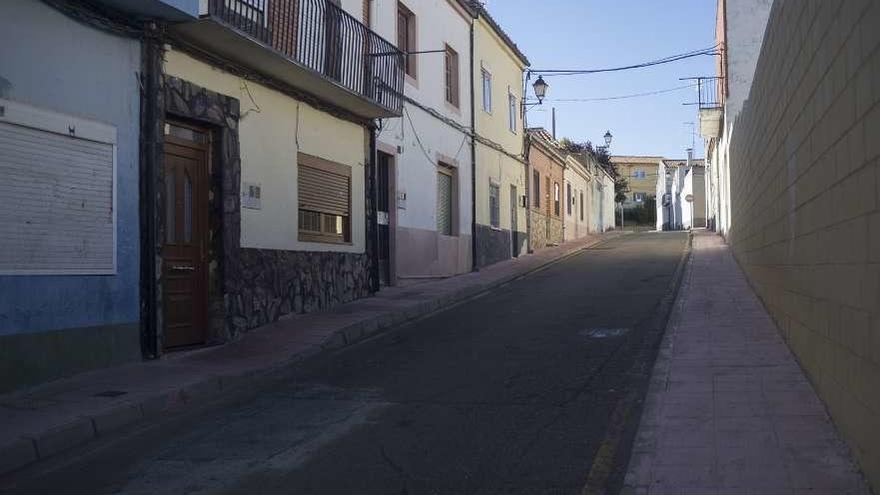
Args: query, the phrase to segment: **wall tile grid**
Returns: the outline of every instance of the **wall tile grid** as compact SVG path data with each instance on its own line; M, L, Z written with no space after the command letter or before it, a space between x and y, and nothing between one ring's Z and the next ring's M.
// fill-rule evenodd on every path
M880 487L880 343L880 157L880 28L880 2L865 0L780 0L773 6L750 97L734 126L731 148L731 228L728 236L736 255L849 442L873 486Z

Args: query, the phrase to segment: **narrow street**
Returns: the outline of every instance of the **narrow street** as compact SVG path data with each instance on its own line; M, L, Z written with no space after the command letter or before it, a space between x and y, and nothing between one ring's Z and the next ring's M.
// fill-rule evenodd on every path
M663 330L655 315L667 311L670 288L687 242L686 233L643 233L623 236L601 244L487 294L339 352L321 355L304 363L278 385L254 392L251 396L162 424L145 426L119 440L73 452L39 471L24 472L9 493L54 493L69 492L98 494L323 493L576 493L605 486L620 489L629 456L627 448L638 424L638 414Z

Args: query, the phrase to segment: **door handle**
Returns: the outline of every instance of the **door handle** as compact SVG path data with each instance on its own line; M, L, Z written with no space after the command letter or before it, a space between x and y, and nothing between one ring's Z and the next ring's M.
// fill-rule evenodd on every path
M169 268L174 271L195 271L195 267L193 266L181 265L173 265Z

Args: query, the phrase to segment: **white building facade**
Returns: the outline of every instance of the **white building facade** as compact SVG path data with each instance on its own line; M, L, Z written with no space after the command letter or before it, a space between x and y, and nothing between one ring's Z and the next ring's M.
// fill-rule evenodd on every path
M706 140L706 214L708 226L724 234L730 229L730 182L729 153L735 122L749 94L773 0L739 0L735 2L719 0L716 17L716 39L722 48L722 57L719 57L717 68L718 77L719 109L700 109L701 133ZM704 123L720 117L720 125L704 125Z
M472 124L470 73L471 27L473 16L466 3L452 0L374 0L370 8L371 28L387 39L396 41L399 49L410 54L405 60L405 101L403 117L383 120L376 140L380 194L379 221L389 232L389 245L387 251L387 282L392 283L399 278L442 277L469 272L472 268L472 148L468 129ZM381 209L387 200L387 212ZM387 188L380 187L387 178Z
M590 227L592 215L595 209L593 203L594 176L582 162L569 155L566 160L566 165L563 173L564 177L564 224L563 237L565 241L581 238L596 230Z

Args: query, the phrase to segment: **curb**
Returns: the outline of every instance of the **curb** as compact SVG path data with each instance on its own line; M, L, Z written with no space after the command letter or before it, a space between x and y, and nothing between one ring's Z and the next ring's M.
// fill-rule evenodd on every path
M629 466L631 448L640 427L643 410L643 397L633 392L630 396L618 403L612 414L618 423L612 425L609 432L597 452L596 457L600 462L594 462L586 483L581 493L585 495L596 495L604 493L618 493L623 489ZM661 298L654 313L650 318L650 325L658 334L659 342L648 376L648 383L644 393L650 392L651 382L654 378L657 364L664 359L662 343L664 337L674 324L673 320L681 291L692 260L693 244L693 233L689 232L684 251L680 257L666 292ZM625 420L634 413L638 414L637 420L631 429Z
M319 344L304 349L277 363L272 363L261 369L210 376L172 391L162 392L140 400L120 403L89 415L79 416L71 421L38 433L25 434L0 447L0 476L4 476L96 439L108 436L121 429L172 410L177 412L239 390L250 390L288 368L319 354L345 348L382 333L386 330L417 320L475 298L503 285L525 277L563 261L583 251L629 233L614 231L590 242L572 248L553 258L517 273L507 274L489 282L477 282L448 293L395 310L373 316L335 330Z

